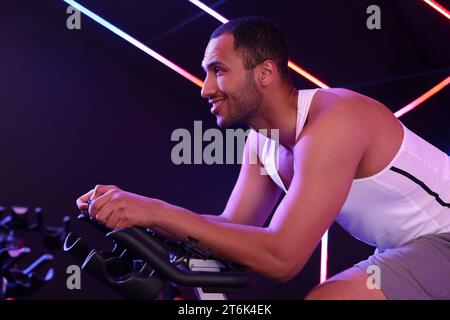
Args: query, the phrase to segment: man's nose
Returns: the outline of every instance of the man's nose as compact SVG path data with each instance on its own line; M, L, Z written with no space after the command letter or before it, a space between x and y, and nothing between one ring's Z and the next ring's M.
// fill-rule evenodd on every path
M206 99L215 95L217 90L217 88L214 82L214 81L211 80L209 76L207 76L204 82L203 86L201 90L201 96Z

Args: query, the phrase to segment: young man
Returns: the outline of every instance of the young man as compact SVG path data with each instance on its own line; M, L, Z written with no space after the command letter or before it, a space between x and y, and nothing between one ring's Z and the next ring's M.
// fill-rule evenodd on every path
M89 214L110 228L137 226L152 227L179 239L192 236L218 256L246 266L257 272L281 282L288 281L301 271L326 230L335 220L356 237L378 248L376 255L335 276L313 290L307 299L367 299L450 298L450 161L448 156L410 131L382 103L346 89L296 90L290 82L287 67L288 55L284 37L276 25L262 18L248 17L234 20L218 28L212 35L205 52L203 66L207 74L201 94L212 104L211 110L221 128L245 122L252 130L247 140L240 175L224 211L219 216L200 215L157 199L153 199L126 192L115 186L97 186L77 200L78 207L84 211L90 198ZM368 289L366 270L372 264L381 269L381 289ZM287 193L273 215L268 228L262 225L276 204L282 190ZM279 143L260 133L260 129L279 129ZM268 174L261 175L262 167ZM258 159L256 164L249 160Z

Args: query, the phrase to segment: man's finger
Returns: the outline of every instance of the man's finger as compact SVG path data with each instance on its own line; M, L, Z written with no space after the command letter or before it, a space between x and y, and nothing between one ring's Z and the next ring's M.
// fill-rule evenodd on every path
M94 200L111 190L120 190L117 186L113 185L96 185L94 189L93 188L93 193L90 197L89 199Z
M78 198L76 201L76 203L77 207L81 210L86 210L88 206L87 202L88 200L92 195L94 191L94 189L91 190Z
M115 192L117 192L117 189L112 189L98 197L94 199L89 199L90 203L89 208L89 214L90 216L95 218L106 204L110 201Z
M107 218L105 222L106 226L111 229L115 229L115 227L117 224L120 218L120 215L117 213L119 212L113 211Z

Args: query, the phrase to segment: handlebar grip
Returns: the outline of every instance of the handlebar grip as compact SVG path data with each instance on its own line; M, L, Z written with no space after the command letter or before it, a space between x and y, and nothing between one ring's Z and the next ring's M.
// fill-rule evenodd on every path
M170 281L185 286L191 286L196 287L200 286L215 287L233 287L233 288L250 286L254 280L254 274L248 271L238 272L215 272L199 271L181 270L169 261L169 250L154 237L142 230L134 228L126 228L113 231L107 234L108 237L126 247L136 255L141 257L153 266L155 270Z

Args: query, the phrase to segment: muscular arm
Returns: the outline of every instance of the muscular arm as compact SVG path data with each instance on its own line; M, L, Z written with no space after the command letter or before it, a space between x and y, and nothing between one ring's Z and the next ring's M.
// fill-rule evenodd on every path
M153 226L153 229L158 233L164 237L173 241L176 241L183 240L183 237L178 237L176 236L172 233L168 231L163 229L159 226ZM227 223L230 221L224 217L220 215L209 215L203 214L202 217L206 220L212 222L223 223Z
M367 144L366 138L362 135L363 123L354 117L350 108L344 106L333 108L322 115L302 133L302 137L294 149L295 173L289 191L277 209L269 226L265 228L243 224L225 223L210 220L185 209L167 204L156 216L155 225L169 231L179 238L183 238L189 235L198 239L200 243L205 244L217 255L247 266L257 272L281 281L289 280L302 269L325 231L332 223L347 197L356 170ZM244 223L249 220L241 217Z

